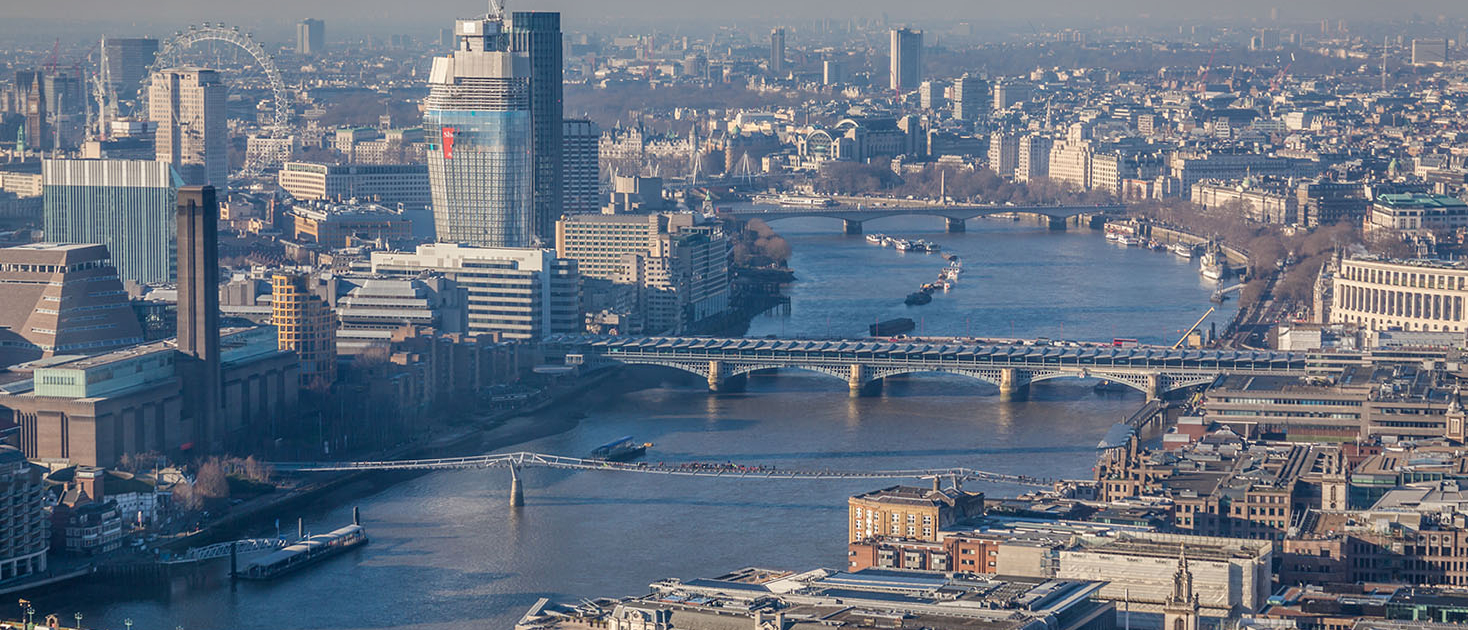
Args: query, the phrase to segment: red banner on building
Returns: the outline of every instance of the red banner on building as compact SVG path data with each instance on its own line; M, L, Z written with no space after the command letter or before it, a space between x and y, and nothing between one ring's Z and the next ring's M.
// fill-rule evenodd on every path
M443 153L445 159L452 159L452 155L455 132L455 128L451 127L443 127L441 132L442 138Z

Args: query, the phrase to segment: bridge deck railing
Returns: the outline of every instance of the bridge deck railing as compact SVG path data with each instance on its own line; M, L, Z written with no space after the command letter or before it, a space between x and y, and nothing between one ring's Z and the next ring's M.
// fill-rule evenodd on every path
M1000 473L960 467L887 470L785 469L763 466L751 466L726 463L675 462L671 463L626 463L525 452L465 457L410 460L343 462L284 462L271 464L277 471L302 473L315 472L387 470L433 470L502 467L537 467L578 470L591 470L684 476L765 479L923 479L941 477L977 480L994 483L1046 487L1066 480Z
M1012 360L992 358L949 356L897 356L862 353L829 354L823 353L754 351L750 352L688 349L666 350L628 348L609 348L605 349L583 349L582 354L593 354L612 360L623 357L679 360L797 362L838 366L856 363L872 366L926 366L938 364L946 366L984 368L1048 368L1154 369L1273 373L1304 371L1306 362L1303 358L1271 361L1233 361L1201 359L1135 359L1119 360L1100 358L1051 358Z

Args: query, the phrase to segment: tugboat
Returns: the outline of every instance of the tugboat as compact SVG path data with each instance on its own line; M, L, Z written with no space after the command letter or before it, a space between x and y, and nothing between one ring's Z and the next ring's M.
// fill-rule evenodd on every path
M593 449L588 458L614 462L627 462L642 456L651 444L634 442L632 436L624 436Z

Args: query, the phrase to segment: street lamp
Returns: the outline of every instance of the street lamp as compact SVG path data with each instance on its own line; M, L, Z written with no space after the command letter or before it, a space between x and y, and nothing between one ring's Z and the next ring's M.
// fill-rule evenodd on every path
M83 618L83 614L79 612L75 612L74 615L76 622L75 629L80 630L81 626L81 621Z
M28 604L25 610L27 617L27 628L34 628L33 620L34 608Z
M131 630L132 624L133 626L133 622L130 618L126 618L123 623L127 628L127 630Z

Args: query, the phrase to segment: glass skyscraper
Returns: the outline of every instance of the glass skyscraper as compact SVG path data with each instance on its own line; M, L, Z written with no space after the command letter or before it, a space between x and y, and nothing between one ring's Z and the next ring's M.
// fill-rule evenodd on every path
M559 12L517 11L511 14L508 29L510 51L528 56L530 77L530 99L534 172L535 234L545 245L554 239L555 223L563 213L563 41Z
M529 59L526 55L506 52L500 21L486 18L456 22L456 49L448 56L435 58L429 80L430 92L425 105L424 126L429 142L427 160L437 240L481 247L527 247L535 244L537 221L534 199L534 170Z
M173 283L176 273L176 232L174 218L177 189L183 181L168 162L133 160L44 160L42 174L44 231L48 241L62 243L96 243L106 245L120 278L144 284Z

